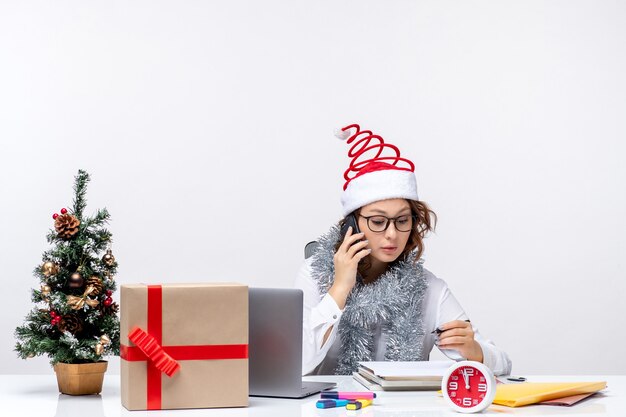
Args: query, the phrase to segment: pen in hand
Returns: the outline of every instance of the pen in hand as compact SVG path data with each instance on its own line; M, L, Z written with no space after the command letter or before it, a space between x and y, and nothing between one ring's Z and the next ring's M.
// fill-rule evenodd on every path
M436 329L431 332L431 334L435 334L440 335L445 330L441 330L438 326ZM470 323L469 322L471 321L468 319L466 320L463 321Z

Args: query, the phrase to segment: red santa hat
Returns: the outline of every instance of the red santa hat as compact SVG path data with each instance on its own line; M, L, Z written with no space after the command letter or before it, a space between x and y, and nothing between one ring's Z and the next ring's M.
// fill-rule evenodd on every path
M385 142L381 136L373 134L370 130L362 130L358 124L352 124L334 132L340 140L347 140L347 144L352 145L347 155L352 159L349 167L344 173L345 182L341 198L342 210L344 217L355 210L366 205L377 201L396 198L401 198L418 201L417 186L413 162L400 156L400 150L395 146Z

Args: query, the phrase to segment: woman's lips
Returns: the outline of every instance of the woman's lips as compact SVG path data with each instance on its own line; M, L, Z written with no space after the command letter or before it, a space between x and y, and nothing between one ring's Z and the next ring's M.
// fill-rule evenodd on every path
M397 247L389 246L385 247L382 247L383 252L388 253L394 253L397 249Z

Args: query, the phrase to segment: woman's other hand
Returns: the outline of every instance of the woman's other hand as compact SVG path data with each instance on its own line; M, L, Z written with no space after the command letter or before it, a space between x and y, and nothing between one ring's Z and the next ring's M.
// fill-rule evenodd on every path
M438 337L438 347L441 349L452 349L458 351L464 358L483 363L483 354L482 349L479 343L474 340L474 332L471 323L467 321L455 320L439 326L440 333Z

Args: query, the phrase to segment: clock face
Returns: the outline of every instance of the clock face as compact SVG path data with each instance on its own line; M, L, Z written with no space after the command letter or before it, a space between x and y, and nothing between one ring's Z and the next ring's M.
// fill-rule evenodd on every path
M463 412L474 412L482 410L490 405L495 395L495 380L490 370L484 365L480 363L468 361L464 361L453 365L446 375L443 381L443 388L445 396L449 403L455 410Z

